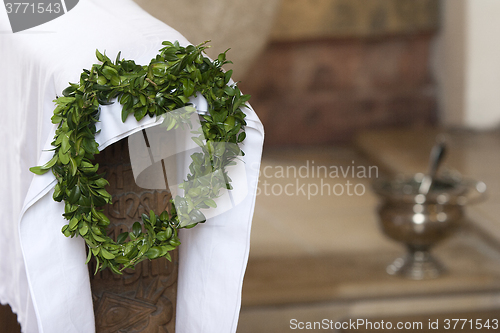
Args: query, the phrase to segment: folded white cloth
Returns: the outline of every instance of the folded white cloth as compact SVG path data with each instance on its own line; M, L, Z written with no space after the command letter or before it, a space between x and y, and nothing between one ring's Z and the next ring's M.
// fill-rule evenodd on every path
M52 153L43 150L49 148L55 129L50 120L54 107L52 100L71 82L77 82L82 70L96 63L95 48L105 52L112 60L120 50L123 58L133 59L139 64L147 64L158 52L163 40L178 41L183 45L189 44L187 40L175 30L152 17L130 0L80 0L76 7L59 18L24 32L12 34L5 9L0 9L0 95L1 121L0 140L3 152L0 166L0 302L10 304L26 333L39 332L51 333L94 332L94 318L88 273L85 263L85 246L81 238L65 238L60 229L67 222L62 218L63 204L52 201L52 192L55 182L53 175L34 176L27 169L50 160ZM241 303L241 287L248 257L250 231L264 134L261 122L251 108L247 108L247 137L242 147L245 173L233 176L235 183L246 181L244 199L232 209L211 218L205 223L182 233L181 238L176 327L178 333L212 333L235 332ZM101 149L142 129L154 125L154 119L145 118L139 123L132 116L123 124L120 118L120 104L104 106L101 115L102 131L98 138Z

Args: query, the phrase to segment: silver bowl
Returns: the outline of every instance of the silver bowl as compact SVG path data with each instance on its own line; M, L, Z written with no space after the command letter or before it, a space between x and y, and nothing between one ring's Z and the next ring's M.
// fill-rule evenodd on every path
M465 180L456 175L448 175L435 179L427 195L418 193L424 174L417 174L410 177L400 177L389 180L381 179L373 183L373 188L382 200L378 208L379 221L383 232L392 239L404 243L407 249L406 255L397 259L387 267L387 272L392 275L398 275L417 280L435 278L442 274L444 266L430 254L430 249L435 245L456 231L464 223L464 206L483 199L486 188L485 183L469 180Z

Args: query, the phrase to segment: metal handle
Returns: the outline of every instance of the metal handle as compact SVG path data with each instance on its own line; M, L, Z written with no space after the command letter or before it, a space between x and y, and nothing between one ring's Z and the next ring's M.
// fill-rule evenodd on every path
M430 154L429 163L429 169L428 173L423 178L419 188L419 194L427 195L431 187L433 181L436 175L438 169L444 157L446 150L446 146L444 136L439 136L436 143L433 147Z

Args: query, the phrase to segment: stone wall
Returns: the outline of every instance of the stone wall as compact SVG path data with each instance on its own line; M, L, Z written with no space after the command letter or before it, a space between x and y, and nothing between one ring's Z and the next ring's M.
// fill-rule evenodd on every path
M389 34L409 34L435 30L439 20L439 2L435 0L283 0L270 37L275 40L292 40L323 37L355 37L383 36Z
M434 35L438 28L438 0L284 0L271 34L272 39L265 50L253 64L240 86L244 92L252 95L251 103L263 122L266 130L266 145L315 144L347 143L358 132L364 129L401 126L416 127L427 126L436 123L436 87L430 67L429 57Z

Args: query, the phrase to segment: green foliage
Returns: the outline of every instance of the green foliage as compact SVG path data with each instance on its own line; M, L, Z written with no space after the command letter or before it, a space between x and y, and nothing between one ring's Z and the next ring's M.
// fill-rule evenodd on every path
M222 66L230 62L226 60L226 52L220 54L214 62L203 55L206 43L184 47L177 43L163 42L164 46L148 66L137 65L133 60L120 59L119 53L113 63L106 55L96 50L96 56L99 62L81 74L79 83L71 83L55 101L56 107L51 121L58 125L53 142L54 156L47 164L29 169L34 173L40 175L51 169L57 180L53 196L54 201L65 202L64 217L70 222L62 228L62 233L68 237L82 236L90 250L87 262L94 256L97 262L96 271L108 267L116 274L125 268L132 267L143 260L164 257L170 260L170 252L180 245L178 234L179 228L191 228L200 222L206 222L201 209L217 206L214 199L221 195L221 189L232 189L224 169L243 153L237 145L244 140L245 115L242 110L250 96L241 94L236 84L229 85L232 71L223 72ZM93 163L94 155L99 153L98 144L94 139L97 133L96 124L99 120L100 105L107 105L116 99L122 106L122 121L133 115L138 121L146 116L153 117L166 115L165 126L170 130L189 123L189 113L181 115L169 111L188 106L189 97L201 93L208 102L210 114L203 116L201 131L192 138L202 148L202 153L196 153L191 156L192 161L186 181L180 185L185 191L185 197L176 196L172 201L174 205L169 212L165 211L157 215L152 211L133 224L132 231L119 234L116 241L107 235L107 226L111 223L101 207L112 202L111 196L105 189L109 183L97 173L99 165ZM194 108L185 108L194 112Z

